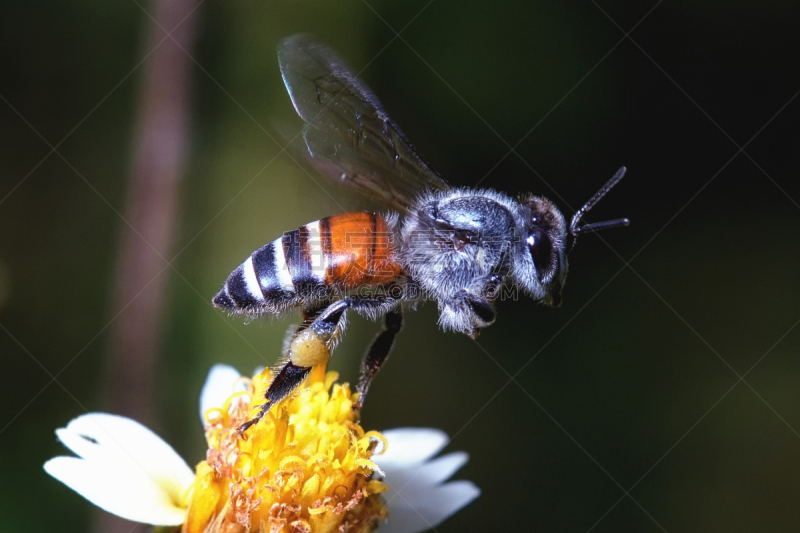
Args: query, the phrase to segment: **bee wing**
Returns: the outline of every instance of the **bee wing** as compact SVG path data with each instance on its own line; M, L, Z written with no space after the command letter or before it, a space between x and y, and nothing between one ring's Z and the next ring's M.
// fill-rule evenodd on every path
M370 89L359 80L333 50L305 35L294 35L283 40L279 46L278 55L282 76L297 113L306 122L303 133L308 155L317 170L335 181L349 186L394 208L407 212L419 193L425 190L450 189L449 185L417 154L401 130L387 114L380 102Z

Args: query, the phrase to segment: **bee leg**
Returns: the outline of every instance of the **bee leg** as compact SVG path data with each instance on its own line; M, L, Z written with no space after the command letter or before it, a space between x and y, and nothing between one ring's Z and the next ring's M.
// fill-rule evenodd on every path
M378 372L388 357L394 342L395 337L402 327L402 310L398 307L397 309L389 311L385 317L385 325L384 329L375 339L369 349L364 359L362 371L358 386L359 397L353 407L359 410L362 406L372 380Z
M243 434L249 427L258 423L269 410L272 405L285 398L295 388L303 381L310 371L312 367L303 367L295 365L290 361L287 361L272 381L265 395L267 401L262 405L257 415L240 426L237 431L239 434Z
M482 297L474 295L466 291L462 291L459 296L467 303L477 317L487 325L493 323L496 317L496 314L492 306L490 301Z
M260 421L273 405L284 399L297 387L301 384L315 365L327 362L334 342L340 332L346 310L349 306L349 302L343 301L337 301L318 313L310 324L300 326L293 339L289 342L287 359L283 366L270 384L265 394L266 401L261 407L257 415L240 426L237 431L242 435L247 429Z
M440 323L447 329L462 332L473 339L477 338L481 330L495 321L496 314L489 299L472 293L466 290L460 290L452 299L444 301L444 305L440 309Z
M291 345L293 341L300 332L308 328L314 321L325 309L327 304L313 306L302 309L303 320L298 326L291 325L289 326L284 337L282 353L285 357L288 357Z

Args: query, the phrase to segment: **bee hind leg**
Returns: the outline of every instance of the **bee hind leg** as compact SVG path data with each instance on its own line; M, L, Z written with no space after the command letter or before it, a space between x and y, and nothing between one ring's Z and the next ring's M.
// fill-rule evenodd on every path
M323 304L321 305L311 306L302 309L303 321L297 325L290 325L288 328L284 337L282 353L285 358L289 358L290 350L293 341L298 335L302 331L308 328L319 316L326 308L330 304ZM343 327L344 323L340 323L340 327Z
M237 430L238 434L243 434L248 428L256 424L260 421L273 405L283 399L305 379L312 367L303 367L295 365L290 361L287 361L272 381L265 394L266 401L261 407L257 415L240 426Z
M257 415L240 426L237 431L240 435L262 419L272 406L285 398L303 382L315 365L327 362L336 339L340 336L344 321L345 313L350 303L341 299L322 310L316 310L311 313L306 313L306 321L300 325L288 344L286 361L271 382L265 394L265 401Z
M402 328L403 323L402 318L402 311L399 307L386 313L384 330L376 337L365 356L363 363L362 371L358 386L359 397L353 407L359 410L362 406L372 380L378 372L387 359L392 348L396 335Z

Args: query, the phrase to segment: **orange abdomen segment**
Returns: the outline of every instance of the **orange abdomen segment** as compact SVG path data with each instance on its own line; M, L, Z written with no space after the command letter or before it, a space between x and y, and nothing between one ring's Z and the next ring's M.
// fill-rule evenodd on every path
M403 272L402 266L397 261L395 251L394 232L384 218L377 214L364 212L355 212L323 218L319 222L325 260L326 285L352 289L360 285L384 285L396 280Z

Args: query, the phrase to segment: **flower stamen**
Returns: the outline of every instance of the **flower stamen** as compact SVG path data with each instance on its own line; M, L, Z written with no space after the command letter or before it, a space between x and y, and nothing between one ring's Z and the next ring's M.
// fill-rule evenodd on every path
M233 393L219 410L210 409L205 412L206 436L209 447L206 460L198 465L196 482L189 501L189 517L183 529L187 533L210 533L229 530L243 533L252 531L326 533L341 531L367 532L375 528L386 512L378 494L386 490L386 486L370 477L381 470L370 459L379 441L386 450L386 441L379 432L365 432L358 423L358 413L352 406L358 394L353 394L347 384L336 384L336 372L325 372L324 364L315 367L298 390L269 409L258 423L251 425L243 437L238 429L262 407L259 402L274 376L269 368L245 382L247 390Z

